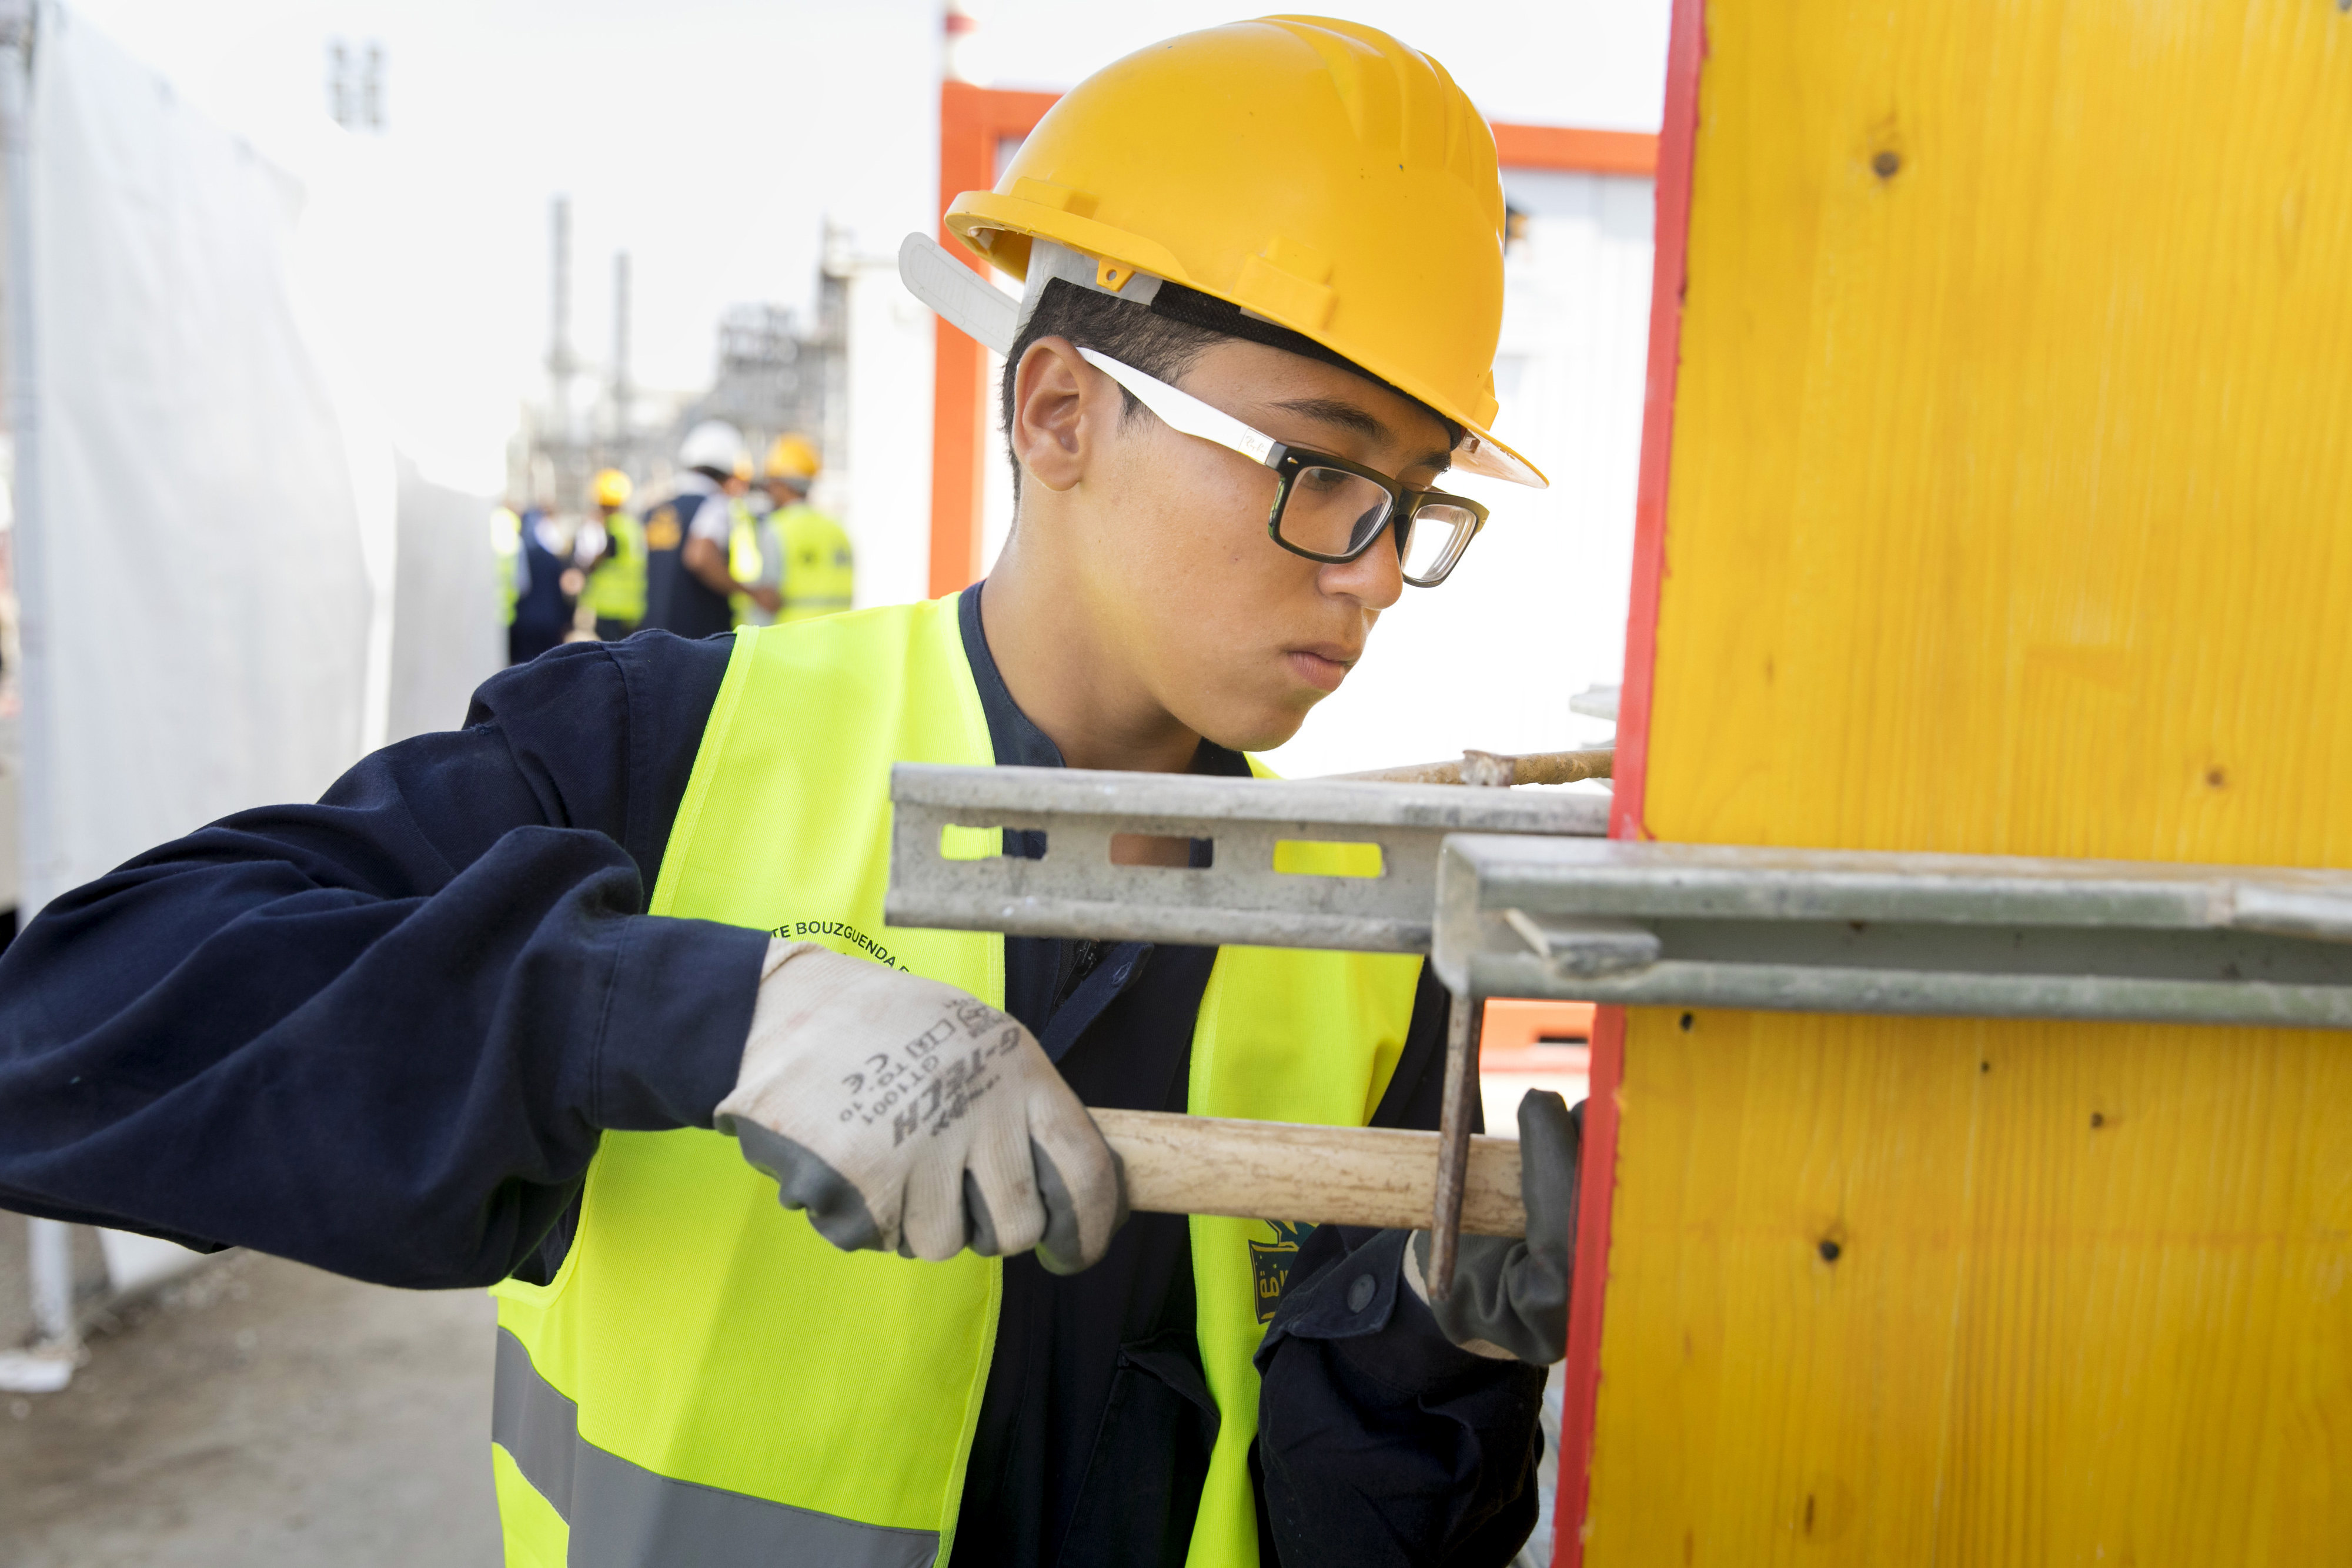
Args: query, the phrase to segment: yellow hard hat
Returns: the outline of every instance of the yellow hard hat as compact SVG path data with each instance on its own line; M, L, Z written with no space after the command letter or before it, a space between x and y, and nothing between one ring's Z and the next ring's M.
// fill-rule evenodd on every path
M632 483L626 475L618 469L605 467L594 476L592 487L594 504L601 507L617 508L626 505L633 492Z
M1303 335L1466 428L1454 466L1540 487L1544 476L1490 434L1497 409L1492 370L1502 315L1505 206L1492 130L1439 63L1372 27L1322 17L1277 16L1190 33L1132 54L1097 71L1059 99L1023 142L994 190L959 193L944 219L950 233L1004 272L1027 279L1033 239L1048 241L1092 259L1095 286L1117 294L1139 273L1181 285Z
M766 478L796 480L805 484L821 471L821 460L814 445L804 437L796 434L789 434L776 438L766 455L763 474Z

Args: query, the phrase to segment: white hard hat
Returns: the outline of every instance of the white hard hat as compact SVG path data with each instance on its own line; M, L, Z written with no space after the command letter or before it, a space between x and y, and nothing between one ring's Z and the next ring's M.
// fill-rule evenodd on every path
M708 469L720 473L748 476L751 465L748 447L739 429L724 421L709 420L697 424L686 434L679 449L678 461L683 467Z

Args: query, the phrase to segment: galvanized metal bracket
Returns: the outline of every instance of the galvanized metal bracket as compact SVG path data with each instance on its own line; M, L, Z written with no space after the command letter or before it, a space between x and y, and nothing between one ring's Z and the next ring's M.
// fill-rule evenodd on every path
M1430 1267L1438 1291L1450 1282L1466 1157L1481 998L1493 996L1830 1012L2352 1027L2352 873L2175 864L1634 843L1603 840L1608 802L1600 797L1335 780L1285 781L902 764L893 769L894 842L886 917L891 925L1203 945L1246 944L1427 953L1454 998L1449 1027ZM1117 835L1209 841L1208 864L1188 868L1115 863ZM1042 859L1004 856L1002 829L1044 833Z
M1598 836L1605 831L1608 799L1596 795L1320 780L1286 781L1065 769L898 764L893 770L894 835L886 919L893 925L1205 945L1241 944L1402 952L1429 951L1439 849L1450 833ZM1121 834L1210 841L1209 864L1199 869L1114 863L1111 841ZM973 829L1037 831L1046 837L1042 860L1003 856L1000 835Z
M1448 840L1441 857L1433 960L1442 979L1462 994L1825 1012L2135 1020L2352 1028L2352 873L2167 863L1795 850L1465 835Z

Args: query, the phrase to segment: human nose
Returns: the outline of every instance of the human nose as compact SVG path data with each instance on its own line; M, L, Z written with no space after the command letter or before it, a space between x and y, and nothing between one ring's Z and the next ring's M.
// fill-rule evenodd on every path
M1404 585L1398 552L1389 546L1386 532L1353 561L1325 564L1318 574L1319 584L1325 593L1337 597L1352 597L1372 612L1383 611L1397 602Z

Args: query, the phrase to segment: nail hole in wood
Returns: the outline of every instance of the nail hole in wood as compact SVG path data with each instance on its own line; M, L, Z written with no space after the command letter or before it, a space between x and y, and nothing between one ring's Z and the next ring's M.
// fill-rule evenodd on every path
M2105 1124L2105 1118L2102 1113L2093 1112L2090 1120L2090 1125L2095 1130L2102 1128Z
M1834 1263L1841 1258L1843 1249L1841 1245L1836 1239L1825 1239L1819 1243L1818 1249L1819 1254L1825 1262Z
M1874 155L1871 163L1872 170L1880 179L1888 179L1895 175L1901 168L1901 159L1897 153L1890 150L1883 150Z
M1695 1015L1685 1011L1680 1016L1679 1026L1682 1030L1687 1032L1695 1027Z

